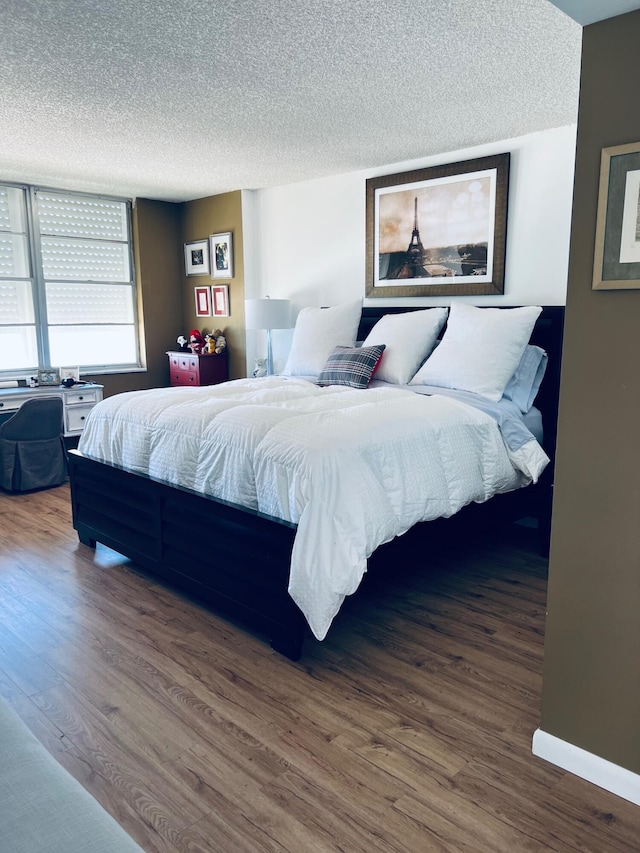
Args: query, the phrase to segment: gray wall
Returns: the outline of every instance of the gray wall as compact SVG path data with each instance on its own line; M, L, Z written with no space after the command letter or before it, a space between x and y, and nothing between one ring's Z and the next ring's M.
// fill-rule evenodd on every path
M592 291L593 258L601 148L640 141L640 110L637 103L640 72L640 11L585 27L564 351L543 682L542 730L638 774L640 769L640 290Z

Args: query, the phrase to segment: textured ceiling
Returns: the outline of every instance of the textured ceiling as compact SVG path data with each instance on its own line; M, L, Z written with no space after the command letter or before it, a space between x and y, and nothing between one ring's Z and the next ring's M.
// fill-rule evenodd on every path
M0 57L0 179L178 201L244 188L261 188L406 161L572 123L576 120L582 27L546 0L143 0L0 0L3 48Z

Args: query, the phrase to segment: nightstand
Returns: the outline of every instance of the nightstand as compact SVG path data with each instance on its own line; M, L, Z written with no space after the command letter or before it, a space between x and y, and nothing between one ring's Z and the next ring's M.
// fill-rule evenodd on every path
M228 357L225 349L223 353L212 355L196 355L189 353L169 351L167 354L169 359L170 377L170 386L203 386L221 383L228 379Z
M103 385L87 384L85 385L75 385L71 388L62 392L64 407L64 415L65 437L74 436L79 436L83 430L86 419L92 408L103 399Z

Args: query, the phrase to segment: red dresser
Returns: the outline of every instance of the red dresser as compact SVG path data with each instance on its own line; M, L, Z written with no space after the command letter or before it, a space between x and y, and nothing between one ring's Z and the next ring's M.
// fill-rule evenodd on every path
M226 351L220 354L212 355L195 355L188 353L167 351L169 360L170 376L170 385L175 386L200 386L216 384L228 380L228 357Z

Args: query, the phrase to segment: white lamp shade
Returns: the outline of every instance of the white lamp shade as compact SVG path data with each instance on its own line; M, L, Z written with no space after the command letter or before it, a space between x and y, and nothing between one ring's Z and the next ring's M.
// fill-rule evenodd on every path
M290 301L286 299L276 299L265 298L245 300L245 327L252 330L265 329L286 329L291 328L290 315Z

